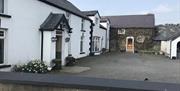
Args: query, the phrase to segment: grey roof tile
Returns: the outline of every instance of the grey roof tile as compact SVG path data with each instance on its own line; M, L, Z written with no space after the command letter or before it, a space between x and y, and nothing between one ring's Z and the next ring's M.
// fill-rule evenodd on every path
M54 6L58 8L60 8L74 14L83 18L90 20L87 16L82 13L77 7L70 2L66 0L38 0L41 1L47 4Z
M93 10L91 11L81 11L87 16L93 16L97 14L99 12L97 10Z
M139 28L137 27L146 28L154 28L155 26L155 18L153 14L149 14L145 15L131 15L115 16L104 16L109 19L111 23L111 27L118 28L129 28L134 27Z
M50 14L44 22L40 27L40 30L45 31L54 31L58 26L61 22L65 22L67 26L67 28L71 29L70 28L70 27L64 15L62 14L58 14L50 13Z

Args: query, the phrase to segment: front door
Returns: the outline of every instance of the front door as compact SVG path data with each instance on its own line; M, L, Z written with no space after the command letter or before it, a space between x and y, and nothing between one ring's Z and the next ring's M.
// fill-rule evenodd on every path
M57 38L56 43L56 59L61 59L62 51L62 36L57 34L56 37Z
M127 43L126 44L126 50L127 52L131 52L134 53L134 39L131 37L130 37L126 39Z

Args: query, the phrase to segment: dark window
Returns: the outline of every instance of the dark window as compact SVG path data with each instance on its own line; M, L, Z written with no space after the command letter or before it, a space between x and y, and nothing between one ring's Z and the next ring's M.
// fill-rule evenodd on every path
M98 24L99 20L96 16L95 21L95 23Z
M84 30L84 19L82 19L81 24L81 30Z
M0 31L0 37L4 37L4 31Z
M0 64L4 63L4 39L0 39Z
M84 33L82 33L80 44L80 52L83 53L83 49L84 39Z
M100 37L96 36L93 37L93 42L92 46L93 50L91 51L95 52L99 52L100 50Z
M4 13L4 0L0 0L0 13Z
M1 27L1 18L0 20L0 29Z

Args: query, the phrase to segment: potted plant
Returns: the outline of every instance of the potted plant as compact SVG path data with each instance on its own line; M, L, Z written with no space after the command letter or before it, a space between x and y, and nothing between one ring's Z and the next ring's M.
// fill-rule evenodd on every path
M58 70L62 69L61 59L55 59L51 62L54 64L53 68L54 70Z
M67 58L66 56L66 66L74 66L76 62L76 60L70 53Z

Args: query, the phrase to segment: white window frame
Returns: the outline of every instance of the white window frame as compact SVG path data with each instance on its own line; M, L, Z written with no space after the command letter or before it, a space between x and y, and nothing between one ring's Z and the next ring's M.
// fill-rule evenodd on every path
M7 51L6 46L6 30L2 30L1 28L0 32L1 31L5 34L2 36L0 36L0 39L3 39L4 40L4 44L3 57L4 55L3 59L3 63L0 64L1 65L6 63L6 49Z
M85 33L82 33L80 41L80 53L84 53L84 45Z
M92 51L95 52L100 52L100 37L96 36L93 37L93 44L94 42L93 46L94 44ZM97 46L97 51L96 49Z
M125 34L126 33L126 29L118 29L118 34Z

